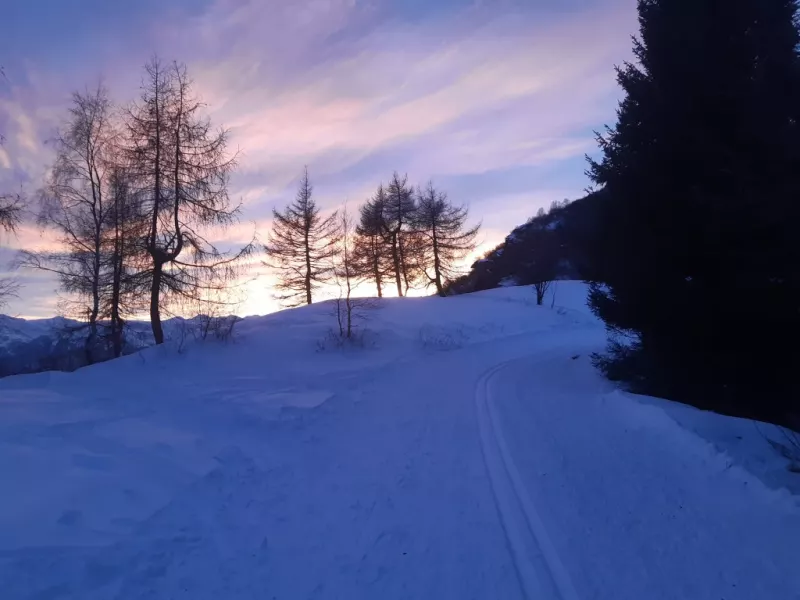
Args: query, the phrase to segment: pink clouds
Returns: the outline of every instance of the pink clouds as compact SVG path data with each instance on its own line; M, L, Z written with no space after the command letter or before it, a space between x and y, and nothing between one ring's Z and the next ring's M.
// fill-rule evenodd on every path
M349 168L370 154L399 143L423 141L409 153L409 163L395 168L414 170L424 164L429 174L469 172L519 164L538 164L584 153L593 143L586 130L576 137L576 130L596 125L609 111L615 88L610 66L627 56L627 36L618 34L630 26L632 12L627 1L608 10L589 12L539 27L533 19L498 19L470 28L438 22L409 26L388 23L337 47L337 56L322 56L300 73L290 75L282 88L263 82L249 72L267 71L262 65L271 58L259 54L274 45L245 37L234 45L234 55L219 66L203 67L195 73L207 97L222 100L213 109L216 118L231 127L237 144L244 149L242 171L267 171L273 194L287 185L305 163L318 174ZM353 11L351 3L337 2L337 17L322 30L329 33L341 26L341 16ZM292 45L303 46L304 34ZM508 114L497 114L505 106Z
M140 66L154 49L165 58L185 61L215 123L231 128L232 143L242 150L239 173L233 178L233 193L244 201L243 225L218 236L228 242L248 240L255 220L263 230L268 225L269 209L291 197L293 183L304 164L310 167L320 205L331 209L347 199L358 204L396 168L420 184L429 178L455 180L493 171L516 169L516 191L476 193L470 197L472 214L487 221L487 236L498 241L542 204L579 193L585 185L580 165L568 181L542 181L544 169L578 159L595 146L590 131L613 119L616 93L612 67L629 57L629 37L636 25L635 0L596 0L593 6L579 10L539 11L535 2L465 2L427 18L401 19L392 12L402 4L387 0L216 0L192 16L178 8L149 16L142 32L121 31L113 51L104 56L76 55L69 71L48 71L46 63L28 64L28 77L0 94L0 126L9 140L0 153L0 185L5 187L26 180L31 192L38 186L50 153L44 142L74 89L93 83L104 68L109 86L122 104L133 98ZM34 241L26 230L21 242Z

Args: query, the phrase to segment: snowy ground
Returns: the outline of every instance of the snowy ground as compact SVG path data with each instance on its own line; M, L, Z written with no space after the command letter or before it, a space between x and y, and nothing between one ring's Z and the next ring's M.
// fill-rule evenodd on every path
M339 349L329 336L331 307L322 305L242 321L236 344L195 343L181 352L164 346L72 373L46 373L0 379L0 599L69 599L148 598L237 599L365 598L498 599L800 599L800 502L798 478L762 434L781 440L772 428L617 391L592 370L588 354L603 347L604 330L583 308L583 286L561 281L554 307L535 307L530 289L508 288L454 298L387 300L368 310L363 347Z

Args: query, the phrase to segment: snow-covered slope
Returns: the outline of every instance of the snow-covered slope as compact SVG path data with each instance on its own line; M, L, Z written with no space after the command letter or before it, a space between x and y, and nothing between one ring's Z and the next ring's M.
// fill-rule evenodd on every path
M508 288L450 298L386 299L365 310L359 344L341 347L329 333L335 323L329 303L240 321L235 344L194 343L180 350L171 344L71 373L52 372L4 378L0 386L0 598L106 599L111 598L342 598L745 599L798 598L800 535L797 477L752 424L652 399L638 399L615 390L592 370L588 354L604 347L604 329L584 308L585 287L575 282L558 282L555 308L536 306L530 289Z

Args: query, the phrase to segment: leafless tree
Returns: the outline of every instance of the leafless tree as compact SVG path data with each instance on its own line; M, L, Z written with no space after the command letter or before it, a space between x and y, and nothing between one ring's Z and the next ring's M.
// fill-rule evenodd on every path
M401 177L396 171L385 190L381 184L373 201L382 208L384 241L390 246L393 269L398 296L402 296L408 291L413 275L409 259L409 238L416 208L413 190L407 183L407 174Z
M0 280L0 309L4 308L12 298L17 297L17 295L19 288L17 281L10 277L2 277Z
M391 274L391 257L383 237L382 207L373 197L360 207L359 212L360 219L355 231L356 235L353 242L353 261L358 272L375 284L379 299L383 296L383 280Z
M480 224L467 228L468 211L466 207L453 205L449 202L445 193L438 190L430 182L425 189L418 191L417 209L415 213L415 228L421 239L422 253L424 257L422 270L430 285L434 285L438 294L443 296L446 283L457 278L461 271L463 260L476 248L476 239L480 228Z
M330 280L333 275L332 260L337 253L339 218L336 212L327 217L323 217L312 196L313 191L306 168L303 174L295 200L282 211L273 210L273 225L264 248L267 258L266 264L276 270L279 278L277 298L288 306L312 303L315 290Z
M348 339L352 337L353 304L352 299L352 290L357 274L353 257L353 227L351 218L345 205L339 214L338 253L335 258L334 273L340 292L337 298L337 314L340 336Z
M0 194L0 231L9 234L15 233L21 220L23 205L22 197L20 195L6 194ZM10 277L3 277L0 281L0 308L5 307L10 299L16 296L19 286L16 280ZM0 78L5 78L4 71L0 65ZM0 132L0 145L4 140L2 132Z
M241 259L253 251L253 242L235 252L226 253L219 250L208 238L210 231L238 222L239 207L231 203L228 192L229 175L236 165L236 155L228 154L228 131L213 129L209 119L202 115L203 105L194 95L186 67L177 63L166 66L157 57L146 64L141 96L127 111L125 122L126 161L136 187L134 192L149 223L143 245L148 256L149 308L155 344L163 344L164 334L161 319L162 309L181 298L194 297L206 289L222 289L238 276Z
M2 194L0 197L0 230L10 233L15 233L21 220L23 208L23 200L21 195L7 194Z
M335 309L340 338L346 340L352 340L355 332L355 321L365 318L363 311L369 306L371 298L353 297L353 290L361 283L371 276L368 270L364 271L358 263L355 252L357 234L353 220L346 205L337 213L338 225L337 244L333 267L334 280L339 290L335 305Z
M4 233L9 234L15 233L20 222L23 207L21 196L0 195L0 235ZM12 298L16 297L19 287L19 283L13 277L7 276L3 276L0 280L0 309L4 308Z
M38 220L40 225L56 233L61 247L57 250L35 251L22 251L20 261L23 266L51 272L58 276L62 290L75 299L64 302L65 312L85 318L89 332L85 342L86 361L90 363L98 340L98 320L100 313L103 282L104 249L103 244L110 204L106 194L108 187L108 176L112 163L113 129L110 118L111 106L105 89L101 84L94 92L75 93L67 122L55 139L56 159L40 195L41 205Z
M551 280L541 280L533 284L536 293L537 305L541 306L547 293L554 282Z
M147 220L142 213L142 207L135 196L131 176L125 166L116 163L109 177L109 211L104 239L104 264L103 293L101 299L101 316L108 320L111 343L115 358L120 356L123 350L125 325L127 316L140 313L146 308L144 301L147 289L145 273L147 268L147 259L143 243L147 230Z
M532 285L535 291L538 305L542 305L546 296L558 274L560 259L562 255L559 236L553 231L546 229L532 229L526 233L524 243L511 246L506 245L507 258L520 266L516 278L519 285Z

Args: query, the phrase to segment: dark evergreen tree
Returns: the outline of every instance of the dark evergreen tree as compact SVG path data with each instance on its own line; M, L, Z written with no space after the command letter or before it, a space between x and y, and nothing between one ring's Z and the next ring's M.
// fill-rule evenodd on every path
M792 373L796 354L790 350L800 335L798 272L800 257L795 239L800 187L800 152L797 5L796 0L639 0L640 37L634 42L635 63L618 68L618 80L625 93L615 127L598 137L603 158L590 164L590 176L604 191L592 268L594 281L589 302L611 331L634 334L634 346L611 344L611 354L599 361L609 375L628 379L641 390L687 400L714 409L785 420L798 411L798 383Z

